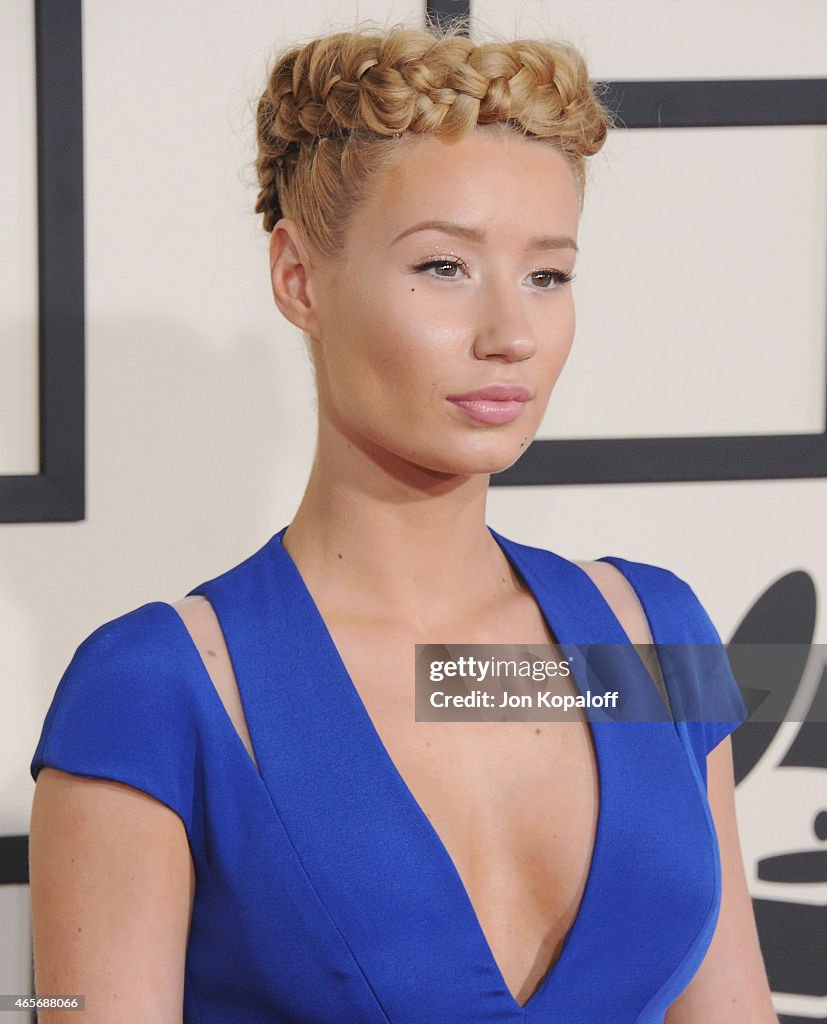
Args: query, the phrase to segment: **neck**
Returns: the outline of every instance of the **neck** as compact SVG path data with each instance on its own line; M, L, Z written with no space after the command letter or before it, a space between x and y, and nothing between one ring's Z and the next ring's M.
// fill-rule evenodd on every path
M454 476L430 471L382 453L382 458L346 444L336 451L319 444L304 497L282 540L312 593L331 609L375 619L401 619L424 630L438 622L458 621L480 611L518 588L512 569L484 522L489 475Z

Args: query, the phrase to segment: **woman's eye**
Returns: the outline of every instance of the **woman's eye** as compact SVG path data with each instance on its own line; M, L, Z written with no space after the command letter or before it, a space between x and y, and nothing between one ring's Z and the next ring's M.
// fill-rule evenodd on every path
M443 269L445 268L457 270L463 265L460 261L454 261L443 259L434 259L418 265L414 269L419 272L435 268ZM435 276L446 277L449 279L453 279L458 275L452 274L447 275L439 274Z
M576 274L553 270L537 271L530 276L535 277L539 277L549 279L556 287L570 282L574 280ZM541 290L555 290L551 284L541 287Z
M438 273L434 276L453 281L459 276L456 272L466 266L460 261L444 259L433 259L417 265L413 268L417 273L433 269L440 271L448 271L448 273ZM529 277L543 279L549 283L539 285L539 290L553 291L558 287L573 280L575 274L550 269L533 272Z

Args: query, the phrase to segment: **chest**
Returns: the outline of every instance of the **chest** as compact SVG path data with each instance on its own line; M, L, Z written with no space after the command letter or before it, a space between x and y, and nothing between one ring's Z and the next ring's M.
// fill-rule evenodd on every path
M269 592L255 573L248 589L210 587L238 673L261 775L251 770L230 732L244 730L243 718L215 714L214 701L205 701L199 785L204 833L194 841L198 881L192 930L192 978L211 993L224 991L236 1010L240 992L268 991L267 1007L278 1007L284 1017L351 1024L353 1020L421 1024L422 1020L527 1021L562 1019L570 1011L583 1020L654 1024L691 978L711 938L721 888L714 833L702 786L672 723L532 723L416 723L412 672L415 643L548 643L544 619L516 605L467 631L452 628L440 636L417 636L322 606L324 623L293 572L284 572ZM540 605L566 645L575 642L585 621L595 638L613 635L603 608L578 575L569 580L532 561ZM201 693L207 680L193 661L193 683ZM205 659L222 686L211 644ZM628 686L649 686L646 678L623 677Z
M564 939L576 919L589 873L599 814L599 768L586 719L570 721L415 721L414 645L426 639L389 627L378 629L340 618L329 621L329 628L348 673L388 755L453 862L486 940L508 986L519 1003L525 1002L557 959ZM497 622L450 629L443 637L429 637L427 642L504 643L517 637L528 645L549 645L554 641L536 607L519 604Z

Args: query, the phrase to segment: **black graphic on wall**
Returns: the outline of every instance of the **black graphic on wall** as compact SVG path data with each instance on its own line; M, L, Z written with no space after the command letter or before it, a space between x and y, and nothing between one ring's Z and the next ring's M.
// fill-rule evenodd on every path
M427 0L426 7L426 22L438 29L448 28L458 24L462 30L462 34L468 36L470 32L470 3L466 0Z
M827 882L827 668L826 664L807 713L782 757L770 770L788 775L795 806L810 799L806 812L812 842L804 849L797 848L768 851L758 858L755 868L757 879L772 884L777 893L771 897L752 898L761 948L770 986L780 1005L786 996L824 998L827 994L827 908L817 895ZM727 647L728 658L740 686L782 695L784 707L773 722L747 720L732 736L736 786L742 782L763 758L798 692L809 660L816 618L816 592L811 577L801 570L787 573L763 593L742 620ZM819 1018L786 1013L779 1017L781 1024L811 1024ZM751 644L759 645L766 654L759 663L748 654ZM795 886L795 896L789 894L790 886Z
M820 432L736 435L535 440L513 466L491 478L491 485L527 485L806 478L827 476L827 421ZM612 81L601 84L604 102L618 115L618 130L629 128L664 130L699 127L827 125L827 79L750 79L746 80Z
M85 518L85 472L84 239L81 0L35 0L35 51L37 167L39 431L39 470L35 474L0 475L0 522L30 522L77 521Z

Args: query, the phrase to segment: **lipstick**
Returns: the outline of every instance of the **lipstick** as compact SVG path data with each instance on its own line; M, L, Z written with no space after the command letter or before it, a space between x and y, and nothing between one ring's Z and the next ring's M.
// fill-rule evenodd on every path
M448 400L463 410L470 417L479 421L497 425L511 422L521 414L527 401L532 397L528 389L519 385L501 384L494 384L458 396L448 396Z

